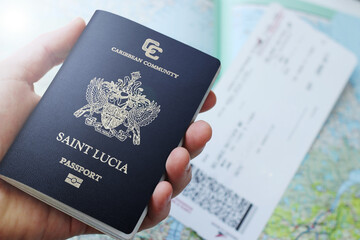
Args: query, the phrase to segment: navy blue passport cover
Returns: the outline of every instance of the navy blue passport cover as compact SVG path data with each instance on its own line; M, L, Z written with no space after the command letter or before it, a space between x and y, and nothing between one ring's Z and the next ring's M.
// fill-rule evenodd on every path
M38 105L29 118L0 165L0 174L13 179L41 192L106 224L125 233L132 231L149 201L155 187L165 172L165 163L170 152L179 145L187 128L195 115L218 71L220 63L217 59L150 29L119 16L103 11L96 11L94 15Z

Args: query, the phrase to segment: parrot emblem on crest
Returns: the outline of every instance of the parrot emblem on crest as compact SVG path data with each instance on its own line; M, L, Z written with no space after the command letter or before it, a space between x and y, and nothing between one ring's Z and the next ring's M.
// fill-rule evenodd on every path
M160 106L154 101L150 101L143 93L144 89L139 87L143 84L139 80L141 77L139 71L131 73L131 77L127 76L122 79L118 79L117 82L110 82L106 81L102 78L95 78L90 81L86 91L87 104L73 113L76 118L84 116L86 125L94 127L96 131L110 138L115 137L122 142L131 137L134 145L140 145L140 128L148 125L157 118L160 111ZM97 120L100 116L100 121Z

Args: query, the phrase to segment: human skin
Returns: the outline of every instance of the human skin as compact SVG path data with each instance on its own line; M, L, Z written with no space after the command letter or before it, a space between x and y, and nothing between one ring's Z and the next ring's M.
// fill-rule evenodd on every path
M27 118L41 98L35 93L33 84L54 66L62 63L85 27L83 19L76 19L64 27L41 36L11 56L0 62L0 162ZM76 235L94 233L98 233L98 231L71 217L47 205L0 180L0 239L9 239L13 240L22 239L65 239ZM141 226L140 230L154 226L168 216L171 204L171 199L182 191L191 179L191 171L190 160L199 154L211 137L211 127L205 121L198 121L190 125L184 137L184 145L173 150L166 161L166 179L157 185L149 203L147 215ZM216 99L214 93L210 92L201 110L207 111L215 105Z

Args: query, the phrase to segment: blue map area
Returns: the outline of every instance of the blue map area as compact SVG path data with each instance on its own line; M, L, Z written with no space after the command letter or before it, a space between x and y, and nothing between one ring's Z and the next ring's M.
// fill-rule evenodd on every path
M264 240L294 239L298 240L311 239L359 239L360 235L358 219L360 218L360 134L360 65L358 64L343 93L323 128L293 179L260 238ZM336 41L355 54L360 60L360 19L346 14L337 13L328 21L316 20L302 16L304 20Z

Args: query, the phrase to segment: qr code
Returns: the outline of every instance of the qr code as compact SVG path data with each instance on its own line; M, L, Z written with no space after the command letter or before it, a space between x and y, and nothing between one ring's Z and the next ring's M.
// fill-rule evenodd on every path
M253 204L219 183L213 178L208 176L199 169L193 166L193 177L191 182L184 190L182 195L190 199L205 210L214 215L227 225L237 230L239 230L244 221L253 207Z

